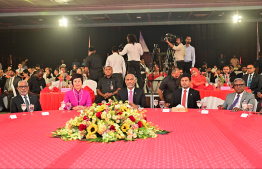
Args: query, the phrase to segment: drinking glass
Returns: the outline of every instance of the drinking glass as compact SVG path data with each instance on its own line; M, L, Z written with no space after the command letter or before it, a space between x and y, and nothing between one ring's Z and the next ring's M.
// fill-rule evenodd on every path
M156 110L157 110L156 107L158 104L158 100L155 99L153 102L155 109Z
M29 105L29 110L31 113L32 116L33 114L32 113L34 110L34 105L32 104Z
M199 106L199 111L197 112L201 112L200 109L200 108L202 105L202 104L201 100L198 100L197 103L198 108Z
M253 104L247 104L248 109L249 113L249 115L251 115L253 110Z
M159 106L163 109L165 106L165 101L160 101L159 104Z
M244 111L247 109L247 101L245 99L242 103L242 107Z
M202 108L205 110L207 107L207 103L205 102L202 103Z
M26 104L21 104L21 108L23 111L23 113L26 109Z
M71 108L71 103L67 102L69 103L66 103L66 106L69 113Z

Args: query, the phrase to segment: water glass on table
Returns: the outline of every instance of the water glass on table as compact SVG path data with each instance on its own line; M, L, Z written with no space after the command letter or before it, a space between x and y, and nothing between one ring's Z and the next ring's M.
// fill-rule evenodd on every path
M69 113L71 108L71 103L67 102L69 103L66 103L66 106Z
M21 108L23 111L23 113L26 109L26 104L21 104Z
M248 107L247 102L245 99L242 103L242 105L243 111L247 110L247 105Z
M155 109L156 111L157 109L156 108L158 104L158 100L155 99L153 102Z
M252 113L253 109L253 104L247 104L248 109L249 113L249 117Z
M29 110L31 114L32 116L33 114L32 113L34 110L34 105L32 104L29 105Z
M202 103L202 108L205 110L207 107L207 103L205 102Z
M200 108L202 105L202 104L201 100L197 100L199 101L195 101L197 102L197 106L199 107L199 111L197 112L200 112Z
M165 101L160 101L159 104L160 108L162 108L162 110L165 106Z

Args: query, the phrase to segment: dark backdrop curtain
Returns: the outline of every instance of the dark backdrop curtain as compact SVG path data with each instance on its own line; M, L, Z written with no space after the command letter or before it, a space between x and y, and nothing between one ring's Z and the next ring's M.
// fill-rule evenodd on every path
M127 34L132 33L136 34L138 39L140 30L151 53L155 43L160 45L161 52L165 52L167 49L167 45L165 42L161 42L161 36L163 36L167 33L170 33L181 36L184 38L188 35L192 36L192 41L191 45L195 47L196 51L196 66L200 67L203 62L207 62L210 66L217 64L218 58L221 53L225 54L227 63L235 53L238 58L241 56L242 60L242 64L253 63L255 62L257 57L256 32L256 23L243 23L239 24L227 23L225 24L172 25L160 26L135 26L123 27L73 28L32 29L14 29L12 30L0 29L0 61L5 69L9 63L9 58L11 54L13 57L13 67L16 68L18 63L27 58L29 59L28 66L33 66L36 64L40 64L43 68L49 66L55 69L60 63L61 59L64 59L70 70L74 58L77 58L80 63L82 63L82 59L86 57L88 52L88 47L89 35L91 39L91 45L96 47L98 53L106 58L108 54L111 54L111 49L112 45L118 45L121 43L126 43L126 38ZM262 24L259 22L260 41L262 44Z

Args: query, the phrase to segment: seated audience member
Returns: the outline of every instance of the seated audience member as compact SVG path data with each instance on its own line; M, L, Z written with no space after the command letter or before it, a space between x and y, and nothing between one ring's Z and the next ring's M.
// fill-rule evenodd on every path
M18 83L21 79L20 77L16 77L16 71L14 69L10 69L9 74L10 78L6 80L5 86L0 97L0 111L4 111L4 109L5 107L8 111L10 107L10 101L13 96L14 98L14 93L17 94L18 94L17 88L18 84ZM8 103L6 108L4 105L3 98L5 97L6 95L7 97ZM13 91L14 90L16 91Z
M82 89L83 80L83 76L80 74L74 74L71 80L72 80L73 90L67 91L65 95L65 100L64 98L65 103L71 103L71 106L73 110L81 110L92 105L90 94L89 92ZM65 108L66 110L66 107Z
M29 87L29 94L36 95L39 97L40 97L40 91L46 87L46 84L44 79L43 78L43 71L40 69L39 68L36 72L35 76L31 77L28 81Z
M1 92L5 91L4 90L4 87L7 79L4 75L3 70L0 69L0 84Z
M142 107L146 107L146 100L145 95L143 89L137 88L135 86L136 80L134 75L132 74L128 74L127 76L126 74L125 82L127 87L122 89L118 91L117 95L117 99L120 100L124 101L122 102L128 101L130 106L136 109L138 108L138 105Z
M11 77L9 75L9 70L7 69L4 70L4 75L3 76L7 78Z
M113 71L111 66L107 66L104 71L105 73L105 77L100 78L100 79L97 86L97 93L98 95L95 101L95 103L100 103L104 100L108 101L108 99L113 99L113 97L111 96L117 95L118 92L121 88L120 84L116 78L112 76Z
M41 105L37 96L28 94L29 88L27 81L23 80L18 82L18 86L17 88L19 93L20 94L13 98L13 99L11 107L11 113L22 112L23 112L22 107L21 109L21 104L26 104L27 109L24 111L28 112L29 110L29 105L32 104L34 105L34 111L42 111Z
M36 71L40 69L40 65L38 64L37 63L35 67Z
M57 75L55 80L58 81L60 77L63 77L63 80L66 81L66 77L67 75L66 71L67 71L65 66L63 64L60 68L60 74Z
M223 77L224 79L224 83L228 83L230 80L231 83L235 80L236 76L237 75L233 72L235 71L230 72L230 67L228 66L224 66L223 69L223 73L224 73Z
M205 78L202 74L201 76L197 68L191 68L192 79L191 84L191 88L196 89L204 89L205 87L205 83L207 83L206 76Z
M73 68L70 72L71 77L72 76L72 72L75 71L76 73L77 67L74 63Z
M242 78L250 89L257 99L258 99L257 94L259 92L261 92L262 83L262 79L261 75L260 75L256 73L255 72L255 68L253 64L249 64L248 66L247 64L247 70L248 74L243 75Z
M243 65L242 66L242 73L238 73L236 76L236 78L242 78L244 74L245 76L247 73L247 66Z
M212 74L211 67L209 67L208 66L206 75L209 80L211 83L215 83L215 77L213 72Z
M250 93L245 91L245 82L244 80L240 78L236 78L234 81L233 85L235 92L233 93L227 94L226 99L223 105L220 105L219 104L218 109L223 109L237 111L242 111L242 104L243 100L246 100L248 104L253 104L253 107L255 103L255 99L254 94Z
M196 101L201 100L200 97L199 91L195 90L191 88L190 87L191 79L190 75L186 74L183 74L181 78L181 84L182 88L175 90L173 93L170 104L170 108L175 107L180 104L181 105L188 108L198 108L197 105Z
M28 70L31 78L32 72L33 74L32 68L28 68Z
M80 67L78 69L77 67L76 74L81 74L83 77L83 81L87 80L86 74L84 74L84 73Z
M180 76L184 75L183 74L183 69L179 69L180 73Z
M28 81L30 78L30 72L26 69L24 70L23 71L23 80Z
M201 73L206 72L207 67L207 63L205 61L200 69ZM192 72L191 71L191 73L192 73Z
M237 64L237 68L235 68L239 71L243 70L242 69L241 65L239 64Z
M22 73L24 69L22 68L22 64L18 64L18 69L16 70L17 74L18 74Z
M172 95L173 91L174 91L180 87L180 81L181 77L180 76L180 70L178 68L174 68L172 71L171 75L169 75L163 79L163 80L158 90L158 93L161 101L165 101L166 107L168 107L171 100Z
M215 64L211 71L212 73L216 73L217 69L217 66Z
M79 63L77 58L75 58L73 64L72 62L72 67L74 67L75 64L76 66L75 68L72 68L76 70L77 67L80 67L80 61Z
M54 73L55 80L58 78L59 74L59 70L57 68L56 70L55 68Z
M215 83L217 83L219 78L220 78L221 72L222 71L218 68L215 73L214 75L215 79Z
M47 69L44 75L43 76L44 80L45 79L46 84L53 83L51 82L55 81L55 76L54 78L50 71L50 69Z

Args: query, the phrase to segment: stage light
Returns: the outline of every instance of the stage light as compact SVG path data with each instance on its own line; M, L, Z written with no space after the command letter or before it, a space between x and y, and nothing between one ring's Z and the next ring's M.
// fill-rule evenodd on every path
M236 11L236 13L233 17L233 21L234 23L241 22L242 16L239 15L238 11Z
M68 23L66 18L62 17L63 18L59 20L59 25L62 27L67 27Z

